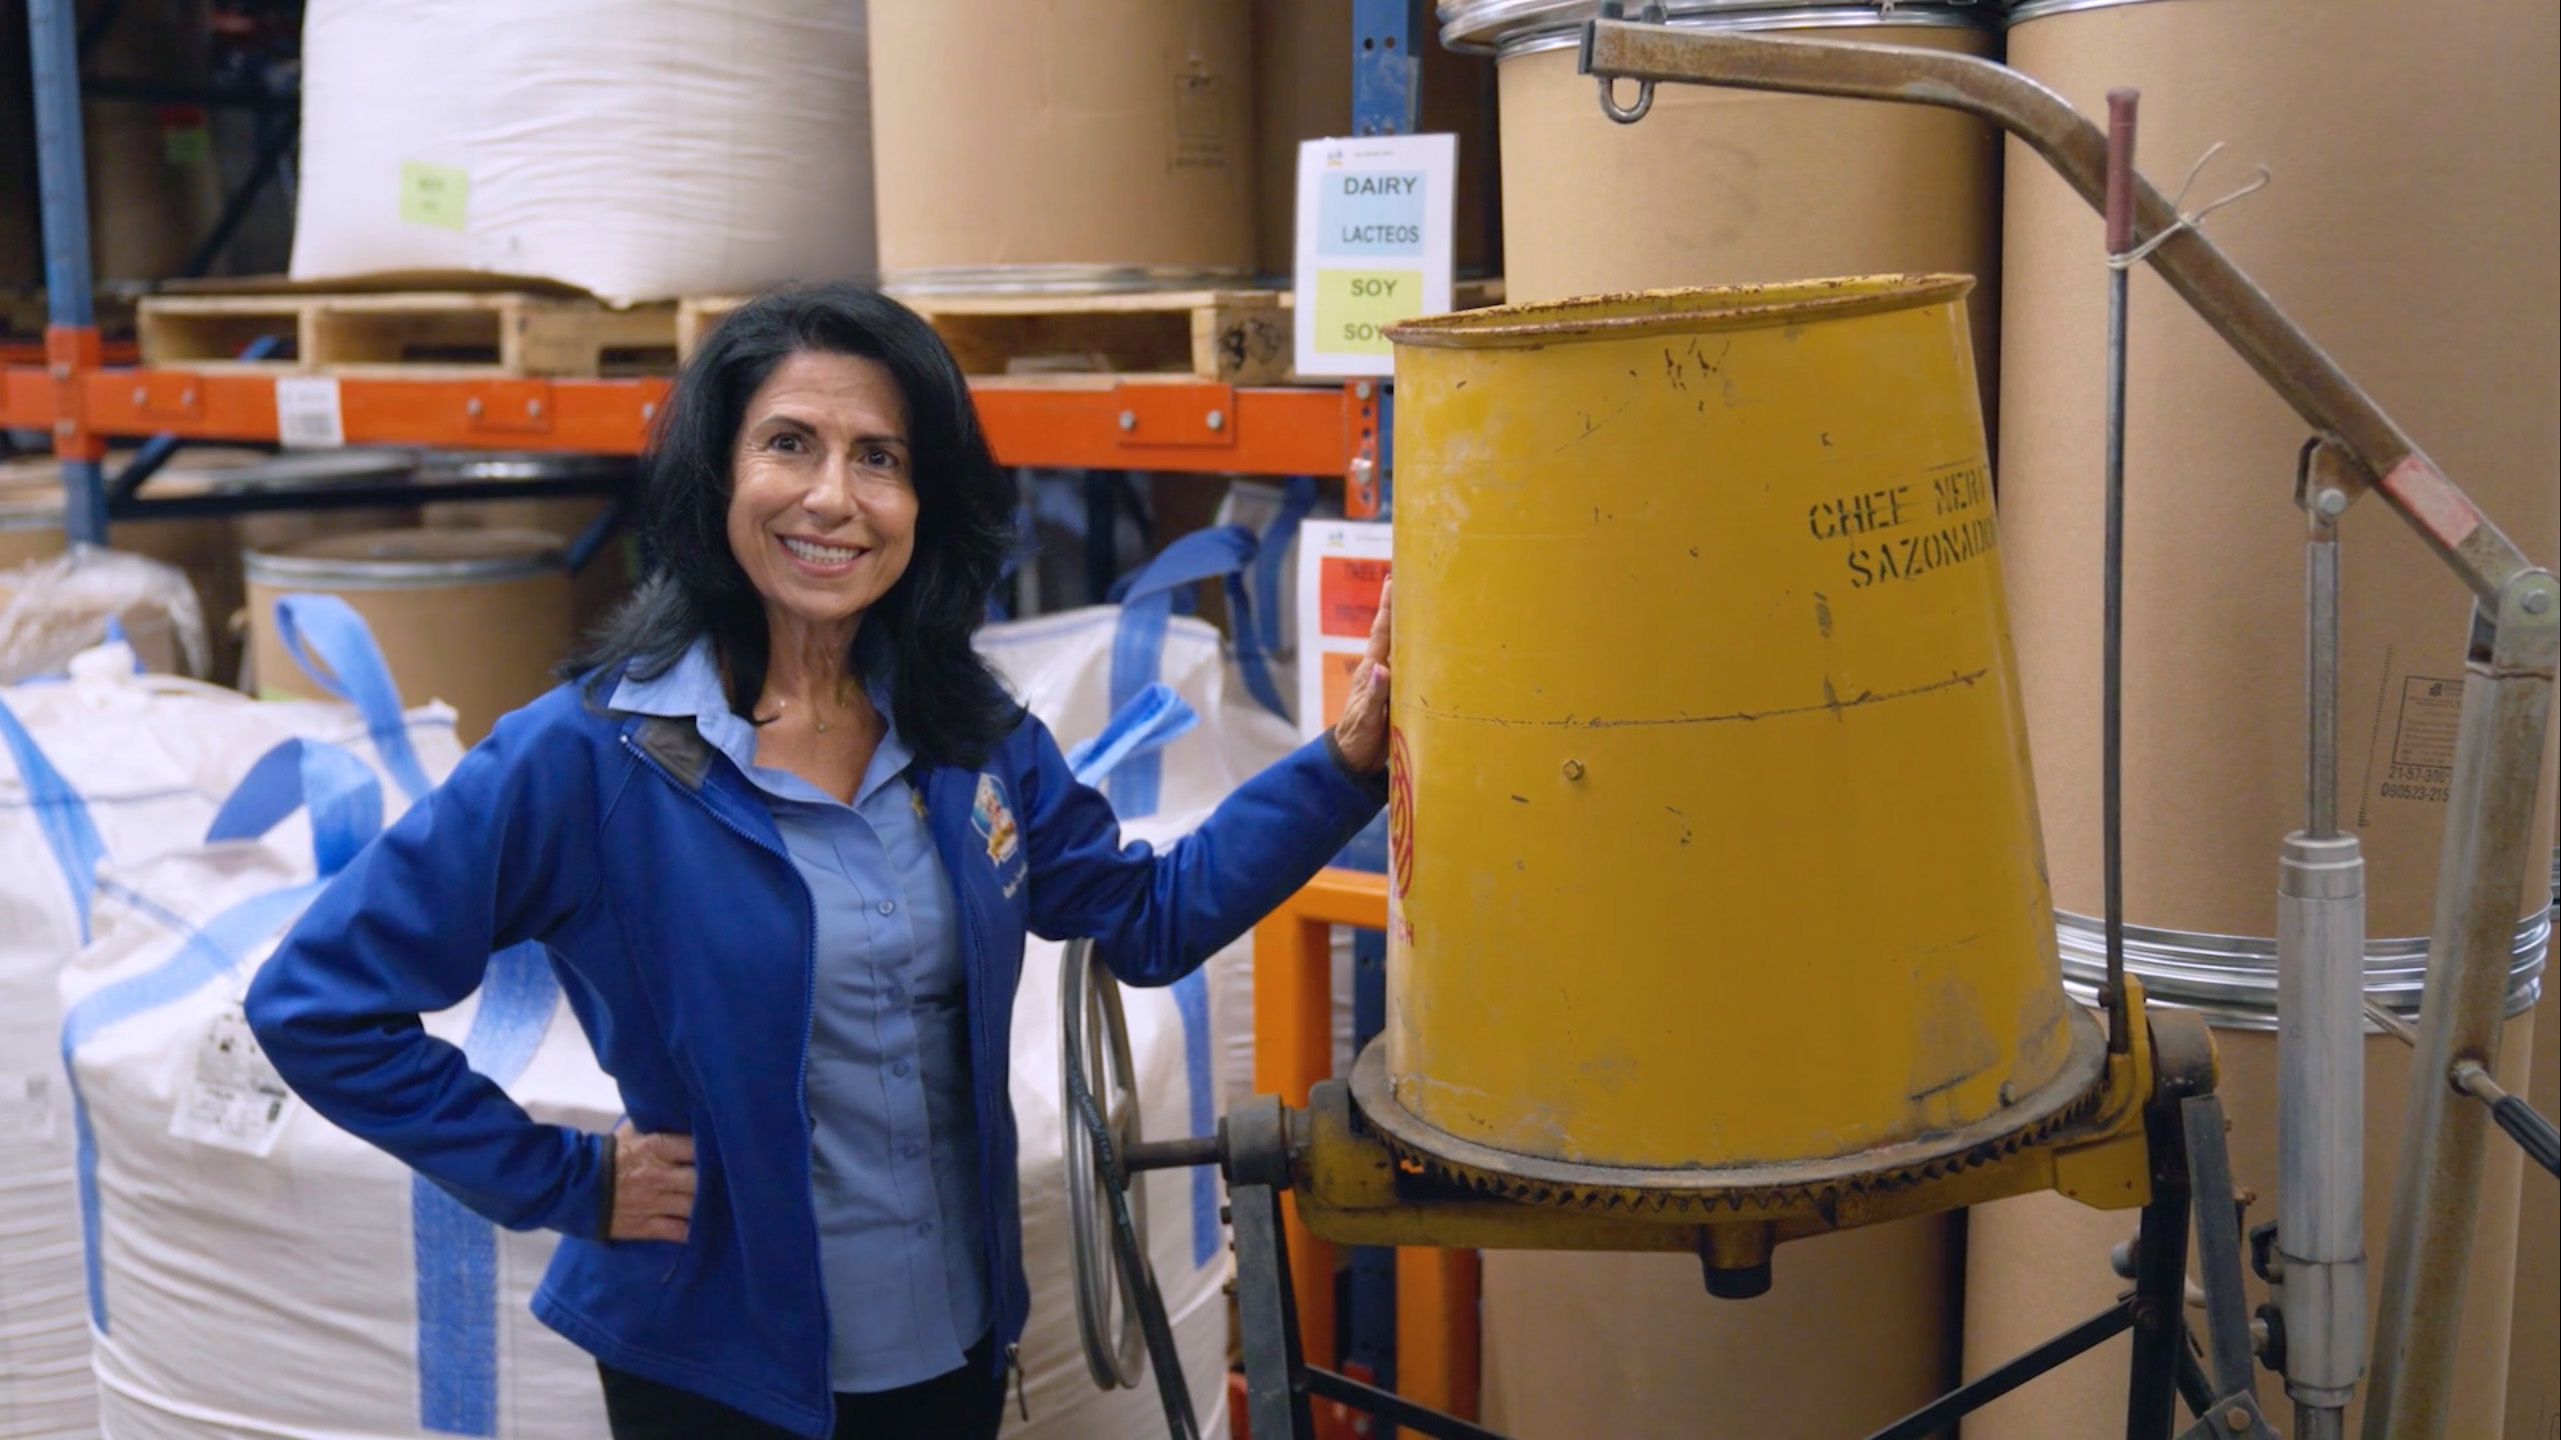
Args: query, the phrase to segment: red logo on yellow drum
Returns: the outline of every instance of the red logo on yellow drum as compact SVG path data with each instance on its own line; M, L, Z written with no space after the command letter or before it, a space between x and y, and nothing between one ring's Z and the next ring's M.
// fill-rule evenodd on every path
M1401 899L1410 889L1413 855L1413 786L1410 755L1401 729L1391 728L1389 762L1389 828L1390 876L1393 895Z

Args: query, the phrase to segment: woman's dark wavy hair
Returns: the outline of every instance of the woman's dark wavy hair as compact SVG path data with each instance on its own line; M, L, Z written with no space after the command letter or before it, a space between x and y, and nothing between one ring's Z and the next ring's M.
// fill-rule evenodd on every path
M887 367L906 400L913 482L920 502L912 557L902 578L865 613L848 659L853 674L866 681L893 676L893 722L912 749L934 763L976 768L1019 720L1020 708L971 644L1013 544L1014 486L992 457L961 371L928 322L893 300L851 284L829 284L773 290L747 303L723 321L684 368L665 404L642 467L639 530L655 571L562 669L589 678L590 693L620 672L644 679L664 673L706 631L714 641L733 711L749 716L766 680L768 633L764 610L726 537L733 453L748 403L781 362L797 352L822 352L867 357Z

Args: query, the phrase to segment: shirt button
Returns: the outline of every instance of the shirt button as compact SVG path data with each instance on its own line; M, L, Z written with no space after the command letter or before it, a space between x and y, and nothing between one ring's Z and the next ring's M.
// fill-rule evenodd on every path
M903 1152L906 1157L912 1159L920 1156L923 1148L921 1144L913 1141L904 1144Z
M909 1062L903 1060L896 1063L893 1067L893 1074L900 1078L905 1078L910 1074L912 1068Z
M888 999L893 1002L902 1002L906 998L903 986L893 983L887 987L886 994Z
M934 1232L935 1227L931 1220L917 1223L916 1232L920 1237L930 1237Z
M894 914L897 908L895 902L890 900L881 900L877 907L880 914L886 916Z

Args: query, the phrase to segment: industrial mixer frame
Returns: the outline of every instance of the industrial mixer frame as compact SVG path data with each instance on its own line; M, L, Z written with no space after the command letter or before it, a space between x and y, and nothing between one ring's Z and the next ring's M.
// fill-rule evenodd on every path
M1143 1331L1175 1440L1199 1434L1170 1349L1129 1197L1132 1177L1151 1170L1216 1164L1228 1183L1249 1433L1272 1440L1315 1440L1311 1396L1441 1440L1501 1440L1496 1432L1315 1364L1304 1357L1281 1196L1291 1195L1299 1222L1314 1236L1341 1244L1696 1253L1709 1280L1756 1268L1765 1288L1773 1243L2051 1189L2102 1208L2142 1208L2137 1238L2112 1260L2132 1286L2104 1311L1877 1431L1869 1440L1921 1440L2120 1334L2131 1332L2129 1440L2167 1440L2181 1399L2196 1418L2186 1439L2277 1440L2253 1393L2253 1332L2243 1289L2242 1198L2233 1184L2211 1035L2193 1011L2144 1009L2139 981L2127 981L2133 1013L2146 1017L2066 1123L1903 1169L1877 1169L1802 1188L1750 1186L1639 1203L1632 1197L1436 1171L1371 1123L1382 1042L1373 1041L1355 1078L1317 1083L1302 1109L1267 1094L1230 1108L1213 1138L1130 1144L1135 1112L1114 1067L1119 1045L1110 982L1078 941L1062 974L1062 1075L1071 1112L1071 1150L1088 1158L1072 1185L1080 1281L1116 1269L1123 1285L1117 1338L1104 1300L1080 1283L1078 1306L1096 1376L1135 1385L1134 1352ZM2206 1343L2200 1348L2184 1316L2192 1304L2206 1314ZM2203 1284L2193 1295L2187 1276L2191 1222Z
M2438 1440L2449 1424L2463 1287L2491 1124L2490 1104L2461 1084L2470 1067L2496 1067L2514 902L2522 885L2561 631L2561 591L2253 281L2150 184L2135 176L2132 240L2164 281L2312 426L2332 498L2329 522L2369 489L2382 497L2475 595L2451 792L2438 875L2409 1125L2402 1144L2368 1390L2366 1440ZM1616 82L1637 81L1639 115L1657 83L1700 84L1941 106L1979 117L2020 138L2096 208L2106 205L2109 138L2051 90L1995 62L1934 52L1627 22L1614 3L1585 28L1580 61L1617 117ZM2330 1186L2355 1185L2299 1136L2280 1137L2284 1175ZM2318 572L2313 577L2315 636L2321 623ZM2312 728L2318 752L2320 706L2316 689ZM2317 769L2310 809L2321 811Z
M2076 1164L2121 1177L2131 1156L2147 1223L2121 1268L2136 1284L2124 1302L1879 1433L1917 1438L2130 1326L2137 1331L2129 1440L2167 1438L2174 1390L2200 1417L2186 1435L2273 1435L2253 1396L2253 1359L2286 1369L2283 1326L2256 1335L2241 1314L2241 1247L2208 1036L2192 1013L2144 1010L2138 984L2112 974L2113 1048L2096 1112L2001 1156L1899 1176L1897 1185L1727 1195L1683 1225L1632 1213L1622 1197L1461 1185L1383 1139L1352 1082L1320 1085L1300 1112L1269 1096L1231 1110L1217 1141L1134 1147L1119 1159L1078 1076L1070 1083L1113 1192L1139 1169L1221 1162L1230 1183L1251 1419L1260 1440L1309 1436L1308 1394L1319 1394L1430 1435L1477 1438L1490 1432L1308 1365L1298 1352L1279 1197L1286 1190L1311 1233L1348 1243L1699 1251L1710 1272L1754 1268L1776 1240L2046 1188L2076 1194ZM2120 253L2138 253L2312 428L2300 500L2312 517L2309 839L2325 835L2320 644L2336 613L2335 568L2322 571L2339 513L2377 492L2475 595L2412 1086L2367 1389L2366 1440L2440 1440L2448 1426L2464 1278L2496 1095L2477 1081L2497 1067L2514 906L2522 885L2561 634L2561 583L2531 561L2264 292L2149 183L2134 175L2131 225ZM1941 106L1976 115L2019 137L2096 208L2106 200L2109 139L2058 95L1997 63L1939 52L1628 22L1611 3L1585 29L1580 59L1613 119L1640 122L1658 83L1703 84ZM2358 1182L2298 1128L2281 1137L2281 1174L2297 1191L2335 1191ZM2209 1327L2210 1380L2194 1362L2183 1317L2187 1212L2193 1203ZM2316 946L2362 930L2311 925ZM2332 1047L2361 1043L2354 1025L2321 1036ZM2329 979L2359 985L2357 966L2330 966ZM1616 100L1618 80L1638 82L1633 105ZM2334 897L2289 889L2287 901Z
M2169 1437L2177 1398L2198 1418L2183 1436L2276 1440L2253 1394L2252 1332L2242 1285L2243 1245L2210 1033L2193 1012L2158 1010L2111 1060L2093 1112L2049 1141L1899 1176L1882 1189L1835 1185L1796 1198L1742 1189L1720 1199L1660 1205L1647 1213L1531 1185L1504 1195L1433 1173L1384 1139L1342 1079L1317 1084L1302 1111L1266 1095L1230 1108L1215 1144L1229 1186L1248 1422L1253 1436L1312 1440L1311 1395L1351 1407L1438 1440L1501 1440L1497 1433L1307 1362L1302 1354L1280 1197L1290 1193L1309 1231L1337 1243L1698 1253L1711 1282L1770 1213L1786 1212L1790 1239L2052 1188L2095 1204L2142 1204L2139 1236L2116 1261L2133 1286L2107 1309L1874 1433L1869 1440L1927 1440L1958 1420L2122 1333L2133 1332L2128 1437ZM2185 1318L2190 1217L2192 1213L2207 1324L2204 1365ZM1182 1164L1172 1147L1134 1147ZM1361 1063L1374 1069L1382 1056L1375 1041ZM2143 1014L2139 982L2129 982L2136 1014Z

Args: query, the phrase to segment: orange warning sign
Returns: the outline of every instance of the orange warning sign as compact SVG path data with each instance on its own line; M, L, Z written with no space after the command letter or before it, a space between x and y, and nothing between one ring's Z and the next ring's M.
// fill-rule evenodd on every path
M1390 561L1326 555L1321 562L1319 613L1321 634L1334 637L1366 639L1380 604L1382 588L1390 573Z

